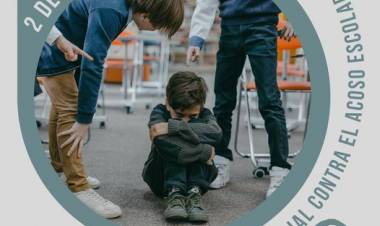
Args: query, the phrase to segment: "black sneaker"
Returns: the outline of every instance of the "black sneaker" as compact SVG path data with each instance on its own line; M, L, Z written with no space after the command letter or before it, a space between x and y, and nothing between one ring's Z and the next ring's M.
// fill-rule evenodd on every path
M188 191L187 204L187 208L188 220L192 222L207 222L208 220L208 216L207 212L203 206L201 200L201 193L199 188L195 186L196 187L194 187Z
M179 190L174 189L169 193L167 201L167 207L164 212L164 215L165 219L170 220L186 220L188 216L186 209L186 197L181 194Z

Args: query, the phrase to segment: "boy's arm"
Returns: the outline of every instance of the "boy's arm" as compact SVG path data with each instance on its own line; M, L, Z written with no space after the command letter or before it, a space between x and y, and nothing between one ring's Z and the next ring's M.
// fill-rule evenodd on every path
M170 118L169 114L164 105L158 105L153 109L151 113L150 118L148 125L151 131L149 132L152 132L152 128L157 130L158 124L166 124L165 128L166 126L165 132L161 133L163 131L158 132L157 136L161 135L165 135L170 133L170 128L180 126L177 123L178 120L174 119L168 119ZM200 142L199 138L196 134L191 131L181 130L180 128L181 134L181 136L187 141L194 144L199 144ZM150 134L151 138L151 141L155 137Z
M197 0L196 8L195 8L193 16L192 16L190 33L189 38L189 46L195 46L201 49L203 45L205 40L207 37L215 19L216 12L218 8L219 4L219 0Z
M200 118L191 120L189 123L182 121L175 120L173 121L169 121L169 135L173 135L176 134L185 139L190 135L198 138L199 143L203 143L207 144L214 145L220 141L222 136L222 130L218 125L214 116L208 109L204 109Z
M96 9L91 11L88 18L88 27L83 48L84 51L93 56L93 62L86 58L82 58L81 67L80 66L81 73L79 85L78 110L76 120L82 124L88 124L92 122L92 119L96 109L97 100L103 72L103 65L109 48L113 40L121 30L124 25L122 20L122 16L116 11L112 9Z
M198 161L203 162L207 162L212 156L212 149L211 145L201 144L199 142L189 141L184 139L176 135L174 136L170 136L167 134L163 134L153 138L153 145L157 150L162 157L170 161L174 161L181 164L186 164ZM160 123L168 123L169 114L166 109L164 105L158 105L151 111L150 119L148 124L149 128ZM186 137L189 139L189 136Z
M93 58L88 54L72 43L66 39L55 25L54 25L51 30L46 40L47 43L51 46L56 45L59 50L64 54L66 60L70 62L74 62L78 60L78 55L85 57L91 61L93 61Z
M212 156L213 147L207 144L193 144L186 141L180 137L174 136L169 137L168 135L165 135L157 137L153 140L154 146L161 156L169 161L173 161L179 164L187 164L195 162L201 162L206 163Z
M157 105L157 106L153 108L152 112L151 112L149 120L148 125L149 128L156 124L161 123L168 122L168 116L166 116L167 112L164 105Z
M201 143L214 145L219 142L221 138L222 132L216 121L216 120L211 111L204 109L199 119L193 119L189 124L181 120L171 119L167 119L170 117L164 115L167 114L165 107L162 105L158 105L160 106L154 108L150 116L150 120L148 124L151 129L155 125L161 123L167 123L167 133L170 136L177 135L186 141L193 144L197 144ZM158 135L165 135L166 133L162 133Z
M168 135L170 136L177 135L186 141L191 143L193 144L197 144L202 143L200 138L197 133L196 133L189 128L189 124L182 120L170 119L169 118L168 125Z

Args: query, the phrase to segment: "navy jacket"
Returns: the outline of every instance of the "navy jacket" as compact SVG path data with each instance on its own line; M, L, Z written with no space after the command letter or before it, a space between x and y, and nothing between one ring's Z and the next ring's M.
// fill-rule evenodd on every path
M50 46L45 42L39 61L36 74L39 76L54 76L79 68L80 74L78 104L77 122L87 124L91 122L96 109L97 100L103 72L103 65L109 48L112 42L125 28L131 19L132 15L127 0L72 0L68 7L58 19L55 25L67 39L91 55L95 59L92 62L84 58L82 58L76 62L70 62L66 61L63 54L58 50L56 46Z
M222 19L222 23L228 25L234 25L256 23L277 23L278 19L278 14L282 11L274 4L272 0L219 0L220 2L219 8L220 12L220 16Z

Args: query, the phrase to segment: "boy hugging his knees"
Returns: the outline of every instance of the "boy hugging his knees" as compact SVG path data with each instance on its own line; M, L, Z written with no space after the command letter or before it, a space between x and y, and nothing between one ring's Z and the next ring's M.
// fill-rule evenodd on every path
M199 77L191 72L177 72L170 78L166 90L166 103L157 105L153 110L150 117L149 125L152 144L151 152L145 164L143 172L143 179L147 183L154 194L160 197L167 197L167 207L163 214L167 220L185 220L203 222L208 221L208 215L201 201L201 195L207 192L209 185L217 176L217 170L213 163L215 152L214 146L218 143L222 136L222 132L216 121L211 111L204 107L207 93L207 87L203 78Z

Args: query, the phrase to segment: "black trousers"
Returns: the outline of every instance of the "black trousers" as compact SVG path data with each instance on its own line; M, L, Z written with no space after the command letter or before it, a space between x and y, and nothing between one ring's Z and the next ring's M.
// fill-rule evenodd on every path
M259 110L265 122L265 127L268 134L268 140L271 158L271 166L277 166L285 168L290 168L287 158L289 153L287 131L284 110L282 106L280 95L277 84L277 76L276 72L277 64L277 32L275 24L222 25L222 30L217 57L217 64L214 91L216 96L215 105L213 110L219 125L223 131L223 137L221 142L216 148L216 154L224 157L233 160L232 152L228 147L231 137L232 117L232 113L236 106L237 96L237 84L246 60L246 56L248 56L256 81L259 103Z
M215 166L208 165L204 163L195 162L190 164L183 165L175 162L166 160L156 152L153 150L146 163L143 172L143 180L147 183L154 194L160 197L166 196L170 190L174 187L179 188L184 195L189 189L194 186L198 186L203 194L207 192L210 184L216 178L217 174L217 170Z

